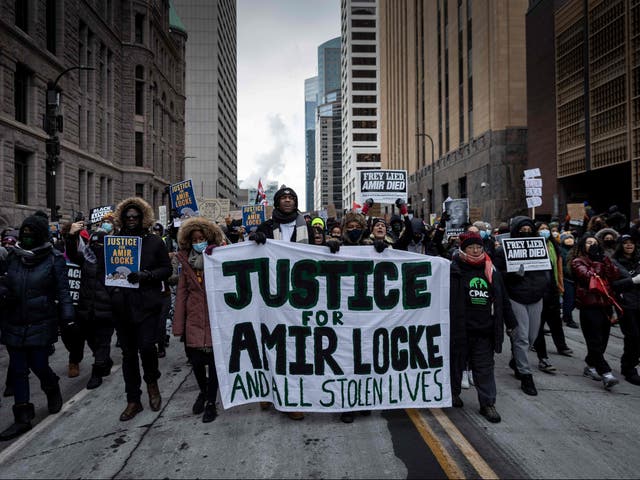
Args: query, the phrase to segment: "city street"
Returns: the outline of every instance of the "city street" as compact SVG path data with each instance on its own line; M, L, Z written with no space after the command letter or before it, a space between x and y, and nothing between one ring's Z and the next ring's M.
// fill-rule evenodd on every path
M507 354L497 357L498 409L504 421L494 426L478 414L475 390L463 390L464 409L374 411L370 417L357 417L351 426L340 422L337 414L308 414L302 422L295 422L273 409L263 413L257 404L224 411L219 406L219 416L214 423L204 424L189 412L198 390L179 343L173 339L166 358L161 360L163 407L159 413L151 412L144 394L145 410L129 423L117 419L125 405L119 355L113 373L98 390L84 390L90 369L90 352L81 365L81 376L75 379L66 378L66 352L60 341L51 362L61 378L65 405L58 415L46 415L45 398L32 375L32 392L37 414L33 429L20 438L2 445L0 456L0 478L198 478L441 478L445 477L522 478L635 478L640 465L636 450L640 416L637 408L640 390L623 380L610 394L598 383L582 376L584 343L580 330L566 329L569 346L575 350L574 359L551 354L551 361L559 368L555 376L535 371L539 397L524 396L507 365ZM621 330L613 328L608 357L616 374L622 347ZM0 410L0 429L11 424L11 398L3 398ZM3 348L0 366L6 372L7 355ZM551 338L547 337L549 352L553 352Z

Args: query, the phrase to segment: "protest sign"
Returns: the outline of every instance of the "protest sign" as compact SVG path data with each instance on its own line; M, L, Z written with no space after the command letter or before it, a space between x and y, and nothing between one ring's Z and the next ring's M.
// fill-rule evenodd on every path
M67 261L67 273L69 289L72 300L74 306L77 306L79 302L80 287L81 279L81 269L79 265Z
M330 203L327 207L327 218L332 218L336 219L337 217L337 211L334 203Z
M248 231L253 227L257 227L265 221L266 212L265 205L250 205L242 207L242 224L245 228L246 231Z
M360 197L360 204L364 204L367 199L371 198L377 203L382 203L393 204L399 197L406 203L408 198L407 193L407 170L363 170L359 172L360 176L359 191Z
M524 177L526 178L530 178L542 176L539 168L533 168L531 169L524 170Z
M501 245L502 245L502 241L506 238L510 238L510 233L502 233L504 234L499 234L495 236L496 242L497 242Z
M570 217L569 224L577 226L582 226L584 222L585 210L583 203L572 203L567 205L567 212Z
M386 250L379 255L369 245L344 248L332 255L326 248L287 242L268 240L264 246L246 242L215 249L211 256L205 256L205 277L214 351L222 401L225 408L260 401L271 401L278 410L327 412L403 408L447 407L451 405L449 370L449 262L444 259L395 250Z
M60 233L60 226L58 222L50 222L48 228L49 234L52 236L58 236Z
M199 202L200 210L201 215L215 222L224 224L226 218L229 214L230 208L230 199L201 198Z
M483 220L482 215L482 208L478 207L470 207L469 210L469 221L473 223L474 222Z
M539 168L534 168L532 169L524 170L524 178L527 207L533 209L531 214L532 218L535 218L535 208L542 205L542 179L534 177L539 177L541 173Z
M158 208L158 214L159 212L158 220L165 228L167 225L167 209L166 205L160 205Z
M172 207L176 212L177 216L174 220L174 226L179 226L183 220L200 214L191 179L170 185L170 194Z
M505 238L501 240L506 261L507 267L507 272L518 272L523 265L525 271L532 271L547 270L551 269L551 265L545 239L542 237L528 237L526 238Z
M468 224L469 210L469 206L467 197L462 199L447 199L444 203L444 210L450 215L450 219L446 223L446 231L447 237L457 236L464 232L464 227L467 222Z
M127 281L127 277L130 273L139 271L140 267L140 261L141 237L125 236L104 236L105 273L105 286L115 286L127 288L138 288L140 284L133 284Z
M92 225L101 222L104 216L115 211L115 205L107 205L105 206L98 207L90 210L89 219L90 217L89 223Z

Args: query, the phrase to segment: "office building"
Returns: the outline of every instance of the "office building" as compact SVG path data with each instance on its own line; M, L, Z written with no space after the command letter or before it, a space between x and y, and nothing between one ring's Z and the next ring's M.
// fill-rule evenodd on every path
M527 167L525 16L528 4L527 0L437 0L426 2L406 2L391 0L380 0L380 38L382 157L383 168L407 170L409 175L409 196L414 214L424 217L441 211L442 201L447 198L469 198L470 206L479 209L478 217L493 222L527 211L521 172Z
M196 195L205 198L229 198L232 208L238 206L237 154L237 93L236 0L205 1L191 0L173 0L177 11L189 32L189 41L186 48L187 71L186 76L186 144L185 177L193 179Z
M23 218L37 210L54 208L52 190L64 220L72 219L79 210L86 215L91 208L115 203L128 196L137 195L144 198L155 208L169 203L164 188L184 177L184 50L188 35L168 0L131 2L35 1L0 0L1 20L0 47L0 137L3 147L0 151L0 225L19 225ZM63 132L58 132L60 143L59 162L54 176L48 174L45 142L50 138L44 129L47 84L57 80ZM89 67L93 70L72 69L79 66Z
M316 76L305 80L305 170L306 210L309 211L313 209L314 199L315 157L315 126L317 106L318 88L318 77Z
M341 33L342 43L341 62L342 124L342 188L343 208L350 209L356 198L359 178L358 170L380 169L380 133L379 129L380 119L379 109L381 92L379 86L379 70L380 60L378 30L380 15L379 0L341 0ZM401 6L405 2L397 2Z

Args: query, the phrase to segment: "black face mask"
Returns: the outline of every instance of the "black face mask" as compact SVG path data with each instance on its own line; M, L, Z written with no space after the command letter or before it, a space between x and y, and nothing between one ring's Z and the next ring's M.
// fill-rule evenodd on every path
M20 238L20 246L25 249L28 250L32 249L36 247L38 242L35 236L30 234L22 234Z
M603 241L603 244L606 248L611 249L616 247L616 241L614 240L607 240Z
M391 225L391 228L394 233L400 233L402 229L402 224L398 223L395 223Z
M588 256L591 260L596 261L600 261L604 258L604 253L602 249L599 244L593 244L589 249L587 253Z
M359 229L354 229L347 232L349 239L352 243L355 243L359 241L362 234L363 230Z

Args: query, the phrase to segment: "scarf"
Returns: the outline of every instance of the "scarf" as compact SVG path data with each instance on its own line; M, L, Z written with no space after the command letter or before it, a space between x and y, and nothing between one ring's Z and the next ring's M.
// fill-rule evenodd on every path
M189 253L188 260L190 266L196 271L204 271L204 259L202 254L197 252L192 248Z
M24 249L19 246L19 242L13 249L13 251L20 259L22 264L29 267L36 265L39 263L52 252L53 248L52 243L47 242L31 250Z
M279 224L287 224L292 222L296 220L299 212L295 210L288 214L286 214L278 209L279 208L274 208L272 215L272 219Z
M466 263L470 265L477 266L484 265L484 272L486 277L490 284L492 284L493 269L493 265L491 260L489 256L484 251L478 256L472 256L467 254L463 251L459 249L459 258Z

